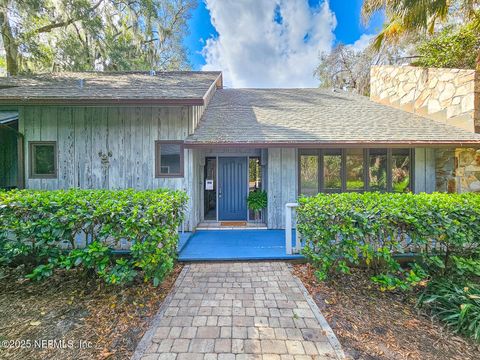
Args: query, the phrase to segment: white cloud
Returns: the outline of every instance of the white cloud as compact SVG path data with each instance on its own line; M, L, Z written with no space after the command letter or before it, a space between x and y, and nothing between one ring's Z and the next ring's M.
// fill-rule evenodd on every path
M363 50L369 46L373 39L377 35L373 34L362 34L358 40L357 40L352 44L348 45L350 48L357 52L363 51Z
M223 70L225 86L236 87L317 87L319 82L312 75L318 63L319 53L331 50L334 37L333 31L336 25L335 14L329 9L328 0L315 9L310 8L307 0L206 0L207 7L210 11L212 23L219 34L217 38L208 38L202 53L206 61L203 70ZM276 12L281 14L281 22L274 19Z

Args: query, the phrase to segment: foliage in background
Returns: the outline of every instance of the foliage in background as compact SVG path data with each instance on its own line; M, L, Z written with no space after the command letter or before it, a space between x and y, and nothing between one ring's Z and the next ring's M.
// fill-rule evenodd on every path
M463 41L467 46L470 42L468 33L464 39L461 33L457 36L449 35L442 32L435 34L437 24L456 26L463 24L468 24L463 30L468 28L478 34L480 30L480 0L431 0L427 1L407 0L380 1L376 0L363 0L362 15L365 22L369 21L373 15L379 12L384 12L386 16L383 28L376 37L373 43L373 48L378 50L386 43L394 44L404 37L414 34L429 34L439 38L437 42L433 41L430 47L423 45L424 56L431 57L439 57L437 46L443 47L458 62L466 50L457 45ZM468 58L475 56L475 63L480 67L480 48L471 47L475 54L468 54ZM452 47L448 46L448 41L452 42ZM433 61L432 66L437 62Z
M415 65L425 67L448 68L458 68L475 69L477 54L480 49L480 28L475 27L470 24L458 28L451 26L446 27L436 34L420 44L417 49L419 59L413 63Z
M72 190L64 191L20 191L0 192L0 264L27 264L35 268L29 277L36 279L47 277L57 268L71 269L80 267L103 278L108 283L120 283L132 280L137 274L135 269L141 269L145 281L152 280L156 286L173 267L178 239L177 231L182 221L187 199L186 193L166 190L143 191L125 190L118 191L96 190ZM112 248L119 248L121 242L131 242L130 257L120 258L112 253ZM88 239L86 248L84 239Z
M330 53L323 53L320 55L319 64L315 71L315 75L320 81L320 87L343 89L363 95L368 96L370 92L370 70L371 66L395 63L398 58L405 56L410 55L413 50L412 42L418 41L418 36L411 36L404 39L393 46L389 44L384 44L378 52L373 50L371 46L367 46L365 49L359 50L350 45L346 45L340 44L336 45Z
M135 1L119 0L61 0L57 1L35 0L0 0L0 29L8 72L13 75L23 72L73 71L96 70L179 70L187 67L186 52L182 42L187 30L186 24L192 8L196 5L195 0L139 0Z

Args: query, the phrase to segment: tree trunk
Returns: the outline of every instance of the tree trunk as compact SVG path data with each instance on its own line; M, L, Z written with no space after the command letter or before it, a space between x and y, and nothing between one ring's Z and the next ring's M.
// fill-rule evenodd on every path
M476 71L479 72L480 72L480 50L477 51L476 64Z
M7 11L7 6L0 7L0 30L5 51L5 56L7 68L7 72L11 75L17 75L19 70L18 65L18 46L15 41L9 21Z

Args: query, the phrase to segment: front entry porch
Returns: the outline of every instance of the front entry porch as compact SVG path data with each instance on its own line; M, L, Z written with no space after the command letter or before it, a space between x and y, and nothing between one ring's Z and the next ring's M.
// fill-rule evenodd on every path
M218 261L241 260L288 260L303 259L303 256L299 254L287 255L286 243L284 230L241 229L243 230L198 230L192 234L184 246L180 249L179 256L179 261ZM295 233L293 233L292 240L292 247L295 243Z

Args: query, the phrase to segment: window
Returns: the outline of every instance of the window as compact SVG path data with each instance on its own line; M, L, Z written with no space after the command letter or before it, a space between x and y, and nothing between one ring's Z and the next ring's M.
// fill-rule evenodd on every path
M392 192L407 192L411 191L410 171L410 151L407 149L393 149L392 152L391 168L392 174Z
M183 177L183 141L155 141L155 177Z
M51 178L57 178L57 153L56 142L47 142L41 141L39 142L29 142L30 178L44 179Z
M302 190L302 194L309 196L314 195L318 193L319 185L319 178L318 169L319 171L318 162L318 155L300 155L300 187Z
M342 187L342 149L335 149L333 150L325 150L323 156L323 186L325 191L341 191Z
M301 195L312 196L319 192L366 191L380 191L407 192L412 191L413 175L412 163L413 149L363 149L347 148L349 149L299 150L299 191Z
M368 178L370 191L387 191L387 149L370 149L369 153L369 157L368 164L369 164L368 171L369 176Z
M346 190L364 190L365 188L364 160L364 149L346 149Z

